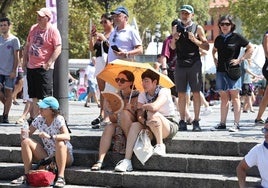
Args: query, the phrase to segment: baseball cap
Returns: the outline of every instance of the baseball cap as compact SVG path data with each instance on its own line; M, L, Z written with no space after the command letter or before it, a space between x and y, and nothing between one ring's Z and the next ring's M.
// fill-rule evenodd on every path
M50 9L43 7L45 8L42 8L38 11L37 12L39 16L43 17L48 16L50 19L52 15L52 14L50 10Z
M47 97L42 100L41 100L37 103L40 109L41 108L49 108L57 110L59 109L59 104L57 99L51 96L50 96L48 97Z
M114 11L111 12L112 16L114 14L118 14L122 13L128 16L128 11L125 7L121 6L117 7Z
M185 11L191 14L194 13L194 8L190 5L182 5L180 9L180 11Z

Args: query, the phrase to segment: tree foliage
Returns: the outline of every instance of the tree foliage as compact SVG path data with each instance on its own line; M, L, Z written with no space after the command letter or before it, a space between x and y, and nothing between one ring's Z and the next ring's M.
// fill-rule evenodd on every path
M230 3L230 13L235 17L240 19L242 24L243 35L248 39L255 43L260 43L262 38L264 34L267 29L267 19L268 13L267 15L268 7L268 1L266 0L239 0L236 2Z
M178 17L178 13L175 11L183 4L192 4L195 8L197 16L195 18L200 22L206 20L207 7L206 2L209 0L201 1L195 0L189 1L181 0L177 1L173 0L110 0L110 9L114 10L117 6L122 5L128 8L130 17L129 19L130 23L135 16L139 27L140 34L142 37L146 28L149 28L153 33L156 22L161 22L162 39L165 39L164 31L170 31L170 24L172 20ZM99 23L101 15L105 12L104 0L69 0L69 42L69 54L70 58L88 58L88 46L89 24L90 19L97 28L97 30L101 31L101 26ZM45 6L45 0L18 0L14 1L8 0L2 0L1 11L2 16L6 16L10 17L13 24L13 33L18 36L22 44L24 44L30 28L36 21L36 11Z

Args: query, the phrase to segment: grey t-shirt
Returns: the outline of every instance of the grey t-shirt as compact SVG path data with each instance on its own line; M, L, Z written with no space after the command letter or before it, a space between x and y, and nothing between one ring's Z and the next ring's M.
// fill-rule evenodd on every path
M1 35L0 38L0 75L10 75L11 71L12 72L14 60L14 51L16 51L20 49L20 42L18 38L16 36L12 35L7 39L4 39Z

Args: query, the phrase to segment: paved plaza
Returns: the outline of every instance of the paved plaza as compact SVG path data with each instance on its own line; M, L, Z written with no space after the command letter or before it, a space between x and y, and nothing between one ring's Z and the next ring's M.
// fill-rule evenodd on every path
M241 119L240 123L241 129L239 132L232 133L227 131L210 131L210 128L214 126L219 123L220 115L220 108L219 104L212 106L213 112L206 116L200 116L201 119L200 124L203 132L191 132L192 126L188 126L188 132L178 132L176 136L179 139L192 139L227 140L231 139L232 140L236 139L237 140L241 139L241 141L253 141L260 142L263 140L263 136L261 132L261 126L254 126L254 120L256 117L258 111L258 107L254 107L255 113L241 113ZM71 129L73 135L101 135L103 129L91 129L90 122L99 115L99 109L94 102L89 108L84 107L84 101L69 101L69 126ZM10 124L0 124L1 127L0 132L13 133L18 133L20 130L20 126L15 124L15 122L19 117L22 113L24 106L22 100L18 100L20 105L12 105L9 117L10 121ZM233 112L230 110L228 114L227 123L227 128L232 126L233 122ZM263 119L266 119L268 113L266 111L263 116ZM190 107L191 114L193 114L193 106ZM1 103L0 108L2 114L3 105Z

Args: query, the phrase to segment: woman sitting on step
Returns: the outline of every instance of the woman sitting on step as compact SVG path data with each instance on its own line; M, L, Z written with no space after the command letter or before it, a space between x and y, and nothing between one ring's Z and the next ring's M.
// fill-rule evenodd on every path
M140 93L138 100L137 122L132 123L129 130L129 136L127 137L127 141L125 159L119 161L115 168L115 171L122 172L131 171L133 170L131 160L135 143L139 134L142 129L147 129L150 133L150 137L154 136L156 143L152 154L163 156L166 154L166 147L162 139L172 139L176 135L178 128L176 121L175 108L173 103L170 89L164 88L159 85L160 76L153 71L148 69L141 75L144 92Z
M73 162L73 152L72 146L70 142L70 135L63 116L59 115L59 104L56 98L52 97L47 97L37 103L40 109L40 115L37 116L31 124L28 131L22 129L21 136L21 150L22 158L24 165L24 175L12 181L11 183L16 184L21 184L26 182L26 176L32 168L32 161L39 161L46 158L55 156L58 172L56 181L54 185L56 187L64 187L65 183L64 175L65 167L70 166ZM37 129L39 132L39 136L43 143L44 147L39 143L31 138L30 138Z
M133 84L134 84L134 77L133 73L127 70L123 70L125 71L120 72L115 80L117 82L119 90L118 94L122 99L124 103L123 109L117 113L110 113L109 118L112 123L105 126L103 133L101 137L99 148L99 154L98 161L92 166L91 170L96 171L102 168L103 161L111 145L112 139L115 134L118 134L118 129L122 128L124 135L120 135L121 137L125 135L127 137L131 123L135 122L136 120L137 101L139 93L135 88ZM107 112L107 107L112 104L105 105L107 102L105 99L104 104L104 108ZM122 151L116 151L124 154L125 146ZM123 139L118 142L125 142L125 139ZM124 146L125 143L118 143ZM116 142L113 144L117 144Z

